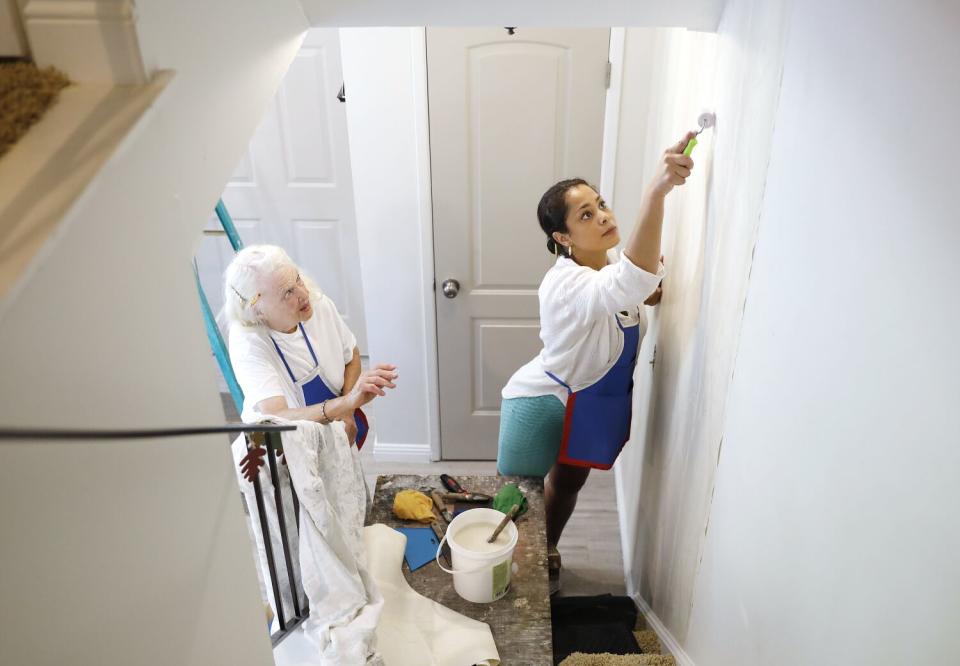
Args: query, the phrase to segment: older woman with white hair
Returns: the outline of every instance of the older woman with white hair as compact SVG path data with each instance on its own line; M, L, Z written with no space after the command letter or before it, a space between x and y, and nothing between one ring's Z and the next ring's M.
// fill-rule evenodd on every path
M229 348L231 361L239 384L244 393L243 421L253 421L272 415L291 420L308 420L322 423L343 422L350 440L362 446L368 427L361 407L394 387L398 374L395 365L381 364L366 372L361 371L360 353L354 336L339 314L333 302L310 282L282 248L268 244L245 247L234 258L225 272L225 312L229 325Z
M244 395L242 420L253 423L271 415L289 420L318 422L331 428L304 425L298 432L312 432L318 440L284 440L284 460L290 464L278 467L276 489L270 473L264 467L264 447L249 447L242 436L232 446L242 492L252 517L261 500L261 520L266 520L271 548L281 564L272 573L260 521L251 519L249 524L258 555L260 592L275 614L288 618L298 611L295 599L306 593L312 613L307 625L326 655L332 626L343 619L345 600L363 600L372 609L354 629L339 628L341 643L354 641L356 649L365 649L364 626L375 623L376 595L369 595L354 562L340 561L345 555L326 541L340 542L346 535L338 531L340 523L323 519L332 499L315 490L301 494L301 525L296 522L297 513L290 488L295 466L304 482L327 473L342 483L321 484L336 489L337 513L362 519L366 490L354 441L361 447L368 428L361 407L394 387L398 374L394 365L380 365L363 373L356 341L331 300L313 285L280 246L258 245L245 248L236 255L224 274L225 313L229 323L229 348L232 366ZM324 452L321 466L308 464L306 450ZM283 540L281 522L288 534L300 534L300 539ZM262 499L258 500L253 482L259 478ZM290 560L278 555L289 547ZM276 588L266 582L275 574ZM319 663L345 663L336 658ZM275 589L281 594L278 608Z

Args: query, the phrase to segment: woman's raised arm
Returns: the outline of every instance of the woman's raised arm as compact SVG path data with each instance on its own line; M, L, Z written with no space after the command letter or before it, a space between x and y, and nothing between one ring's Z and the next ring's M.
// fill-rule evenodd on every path
M624 248L624 253L634 265L650 273L657 273L661 252L661 241L665 196L676 186L684 184L694 165L692 158L682 154L684 148L695 133L689 131L683 138L664 152L656 173L645 194L637 222Z

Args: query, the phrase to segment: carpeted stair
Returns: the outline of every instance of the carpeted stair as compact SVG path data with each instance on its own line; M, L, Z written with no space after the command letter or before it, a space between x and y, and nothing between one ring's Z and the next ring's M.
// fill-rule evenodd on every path
M52 67L41 69L32 64L24 62L0 62L0 157L4 154L44 113L56 100L61 89L70 84L66 77Z
M570 655L560 663L560 666L676 666L676 662L672 656L662 654L662 648L655 632L649 629L639 629L633 632L643 654L616 655L607 653L595 654L574 653ZM640 619L638 625L642 624L644 620Z
M596 596L551 597L551 622L553 629L554 663L558 666L676 666L674 658L664 654L656 633L647 627L633 600L628 597L605 594Z
M581 652L576 652L560 662L560 666L678 666L672 656L661 654L660 640L652 629L639 629L633 633L643 654L611 654L607 652L600 654L585 654ZM644 623L642 618L636 624L640 625Z

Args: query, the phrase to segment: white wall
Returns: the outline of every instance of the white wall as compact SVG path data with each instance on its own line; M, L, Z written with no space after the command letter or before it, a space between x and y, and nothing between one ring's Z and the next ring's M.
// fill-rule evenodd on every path
M149 81L137 37L137 10L132 0L19 0L23 27L32 60L40 67L53 66L75 83L141 86Z
M952 35L960 24L960 11L932 1L902 8L859 2L846 5L730 0L715 38L668 30L627 30L621 118L651 112L643 126L621 123L614 205L622 221L633 217L638 201L628 182L649 173L650 158L637 157L630 145L655 153L704 106L717 109L717 127L693 153L698 165L691 183L669 201L664 245L669 267L663 303L652 319L650 342L657 343L656 370L638 370L635 436L617 466L628 585L682 664L756 666L771 664L937 664L954 662L960 643L954 628L960 617L960 577L955 556L958 547L960 355L956 350L960 313L952 287L960 282L954 251L960 246L949 156L928 170L929 153L951 156L960 148L949 119L960 101L960 85L953 73L960 51Z
M424 28L352 28L341 30L341 47L347 99L346 105L371 366L385 361L399 366L398 388L371 405L376 424L375 454L380 459L423 461L439 457L439 428L433 276L432 223L429 171L429 143L427 117L425 41Z
M19 15L19 6L16 0L0 0L0 57L20 57L27 54L27 45Z
M642 359L657 358L652 374L647 363L640 364L636 380L634 428L631 441L616 466L627 589L680 644L684 644L724 430L724 407L735 358L740 323L758 225L768 156L779 89L785 19L784 4L730 0L716 36L673 30L628 30L623 117L644 118L633 129L622 126L614 207L622 220L632 220L639 206L640 184L644 184L663 149L694 127L702 109L715 110L718 126L702 135L694 154L696 166L689 182L668 197L663 245L667 269L663 301L651 318L650 333L642 349Z
M694 422L702 413L702 407L689 399L704 379L696 362L702 353L699 335L705 325L698 286L704 260L705 195L713 137L707 135L695 155L695 174L684 188L675 190L667 200L663 248L667 273L661 305L647 309L650 325L641 347L635 379L634 414L630 441L615 466L627 592L647 601L675 632L681 632L686 621L684 600L690 600L698 547L704 517L704 495L709 492L714 457L710 445L693 435ZM632 28L627 31L624 97L620 115L632 121L622 123L613 208L624 227L632 228L640 207L643 191L664 149L695 124L700 107L712 106L711 88L716 36L675 30Z
M175 69L176 77L66 214L34 264L0 306L1 424L27 426L156 427L224 421L190 267L201 229L300 42L306 24L297 2L190 2L167 0L140 0L138 29L150 69ZM103 444L0 443L0 623L4 627L0 661L5 664L272 664L252 555L225 436ZM101 137L91 131L72 147L78 162L95 149Z
M880 5L862 0L838 4L820 0L796 4L791 21L776 130L738 357L728 402L727 422L712 512L685 648L698 665L806 665L818 663L931 666L957 662L960 651L960 519L960 351L960 303L958 299L960 231L956 204L958 134L952 129L959 104L960 6L936 1Z
M702 30L715 30L724 4L724 0L687 0L680 2L661 0L638 3L631 0L598 0L587 5L580 2L557 2L553 0L488 0L482 3L471 0L408 0L401 2L390 0L301 0L312 25L337 26L505 26L509 25L551 27L667 26L682 26Z

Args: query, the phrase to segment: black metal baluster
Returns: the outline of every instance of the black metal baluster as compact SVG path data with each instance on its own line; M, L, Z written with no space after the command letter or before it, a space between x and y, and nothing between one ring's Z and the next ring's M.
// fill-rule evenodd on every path
M292 476L290 476L290 490L293 502L297 532L298 543L299 543L300 525L300 505L297 494L293 485ZM300 617L305 619L309 614L309 601L305 594Z
M290 484L290 488L294 509L295 515L295 519L297 530L299 536L300 528L300 504L295 490L293 486L292 477L291 475Z
M296 580L292 564L286 526L277 461L275 451L278 442L283 442L277 433L268 433L266 441L268 461L273 485L283 552L296 617L300 617L301 614L298 595L296 589Z
M252 483L254 488L258 514L260 522L262 536L267 557L268 569L272 586L277 616L281 631L285 631L287 629L280 592L275 561L265 508L263 494L260 483L259 470ZM248 448L250 443L248 436Z

